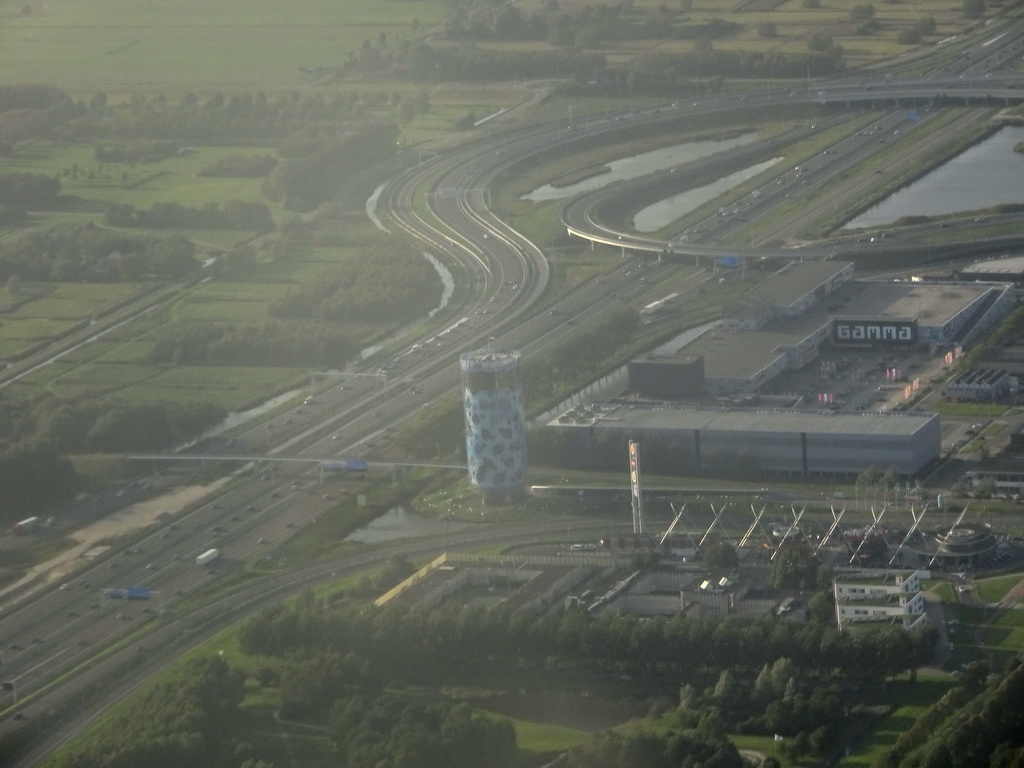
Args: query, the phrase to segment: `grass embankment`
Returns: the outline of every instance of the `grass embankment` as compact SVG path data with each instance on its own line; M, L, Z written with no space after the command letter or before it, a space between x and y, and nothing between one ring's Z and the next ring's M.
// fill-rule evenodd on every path
M888 747L892 746L903 732L949 689L952 681L940 679L919 679L915 682L893 681L886 686L886 696L890 703L885 714L878 710L861 712L862 731L855 740L849 755L838 763L845 768L870 768Z

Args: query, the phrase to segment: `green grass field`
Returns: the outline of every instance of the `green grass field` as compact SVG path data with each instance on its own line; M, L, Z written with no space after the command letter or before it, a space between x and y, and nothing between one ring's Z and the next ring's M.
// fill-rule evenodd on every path
M29 172L54 176L60 178L62 194L77 197L92 204L88 208L101 213L109 203L131 204L137 208L147 208L158 202L175 202L189 207L211 202L224 202L233 200L262 202L261 179L199 176L200 171L225 156L274 155L273 150L264 148L204 147L187 150L180 155L155 162L125 163L101 163L96 160L96 146L118 143L97 141L86 144L59 144L36 142L20 145L11 156L3 158L0 168L5 172Z
M887 689L887 696L893 702L892 710L879 721L876 727L858 741L848 757L838 764L844 768L869 768L885 749L895 743L896 739L922 714L949 689L952 684L949 680L935 679L921 679L914 683L904 681L892 682Z
M53 0L28 4L31 13L23 13L21 4L6 6L0 36L0 70L5 81L53 84L85 97L100 90L113 94L174 94L186 91L282 90L309 86L316 76L302 69L342 65L350 51L357 54L366 39L377 45L383 33L391 45L413 34L414 23L429 27L441 18L441 3L306 0L284 3L266 1L226 0L213 4L192 0L162 3L151 0L87 0L73 4Z
M1018 573L993 578L977 580L974 585L978 598L988 603L996 603L1003 599L1009 591L1019 584L1024 576Z

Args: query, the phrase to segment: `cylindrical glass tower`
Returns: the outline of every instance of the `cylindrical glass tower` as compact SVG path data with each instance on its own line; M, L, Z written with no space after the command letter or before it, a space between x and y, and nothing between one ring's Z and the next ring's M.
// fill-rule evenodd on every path
M525 490L527 462L526 427L523 403L519 352L474 351L463 354L461 358L468 469L470 483L482 494L485 503L506 503L522 496Z

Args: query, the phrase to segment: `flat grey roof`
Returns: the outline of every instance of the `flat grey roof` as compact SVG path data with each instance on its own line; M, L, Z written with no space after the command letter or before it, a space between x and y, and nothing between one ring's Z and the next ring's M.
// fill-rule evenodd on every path
M936 327L943 326L967 306L998 285L975 283L929 283L895 282L857 280L850 283L825 302L824 312L829 316L904 319L917 319L920 325Z
M785 347L800 343L831 320L820 316L807 315L771 323L756 331L727 329L721 326L713 328L679 351L687 356L703 355L705 359L705 376L709 379L748 379L786 353Z
M788 433L808 432L821 434L911 436L931 421L939 418L938 414L923 412L876 413L872 412L827 412L813 413L784 410L757 409L676 407L632 404L605 404L590 408L569 410L570 418L559 417L550 422L550 426L576 426L589 427L603 423L649 431L664 430L701 430Z
M852 262L807 261L803 262L791 262L748 291L747 294L775 306L789 306L851 266Z
M1014 279L1024 279L1024 257L1008 257L976 263L960 270L961 275L976 277L983 280L988 276L1010 276Z

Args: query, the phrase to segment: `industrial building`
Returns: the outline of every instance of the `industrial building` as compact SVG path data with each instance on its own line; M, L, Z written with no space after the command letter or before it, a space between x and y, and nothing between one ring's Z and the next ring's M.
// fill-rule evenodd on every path
M810 261L806 262L790 262L755 286L727 304L725 311L725 326L736 329L756 330L774 320L796 317L809 313L852 281L854 277L854 265L850 262Z
M679 348L640 358L642 365L630 366L630 389L644 396L691 399L695 389L711 396L752 395L785 372L798 371L819 357L824 346L859 348L870 347L895 351L923 348L934 350L970 344L1013 310L1016 301L1011 283L918 282L867 280L854 280L852 263L822 262L792 262L726 304L722 324ZM698 357L705 376L702 390L694 382ZM660 369L653 375L655 362Z
M485 503L501 503L517 499L525 493L527 462L526 425L521 382L521 361L519 352L474 351L463 354L460 359L462 376L468 471L471 485L480 492Z
M1000 542L991 530L982 526L966 525L960 525L943 528L922 534L920 538L910 541L904 549L903 560L913 562L916 557L917 564L947 570L987 567L998 560L1000 555Z
M864 622L882 622L899 625L909 630L927 623L924 598L921 588L922 572L916 571L909 573L879 575L869 572L862 574L845 574L833 583L837 624L841 631L852 624Z
M975 368L965 372L948 382L945 387L945 396L952 400L985 401L992 401L1009 394L1011 387L1011 377L1007 371L988 368Z
M903 476L915 476L941 455L941 428L938 414L919 412L876 413L872 412L831 413L729 408L703 408L618 402L573 409L551 421L548 427L569 430L575 450L586 451L609 432L640 441L649 440L655 445L670 446L689 472L727 472L742 467L746 473L784 473L800 476L856 475L871 467L879 468L895 466Z

